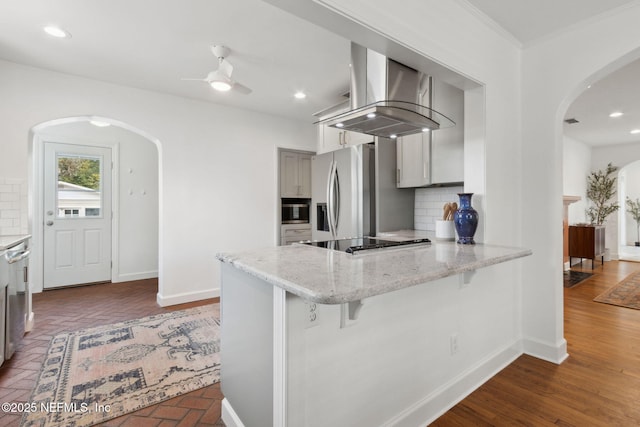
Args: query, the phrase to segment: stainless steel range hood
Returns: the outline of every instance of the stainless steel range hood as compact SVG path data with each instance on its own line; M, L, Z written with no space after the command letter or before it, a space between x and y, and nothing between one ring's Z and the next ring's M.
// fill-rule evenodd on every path
M327 117L322 117L317 123L350 131L388 138L392 138L455 126L451 119L425 105L420 105L418 100L425 99L424 93L428 90L429 77L424 74L385 57L385 56L356 44L351 44L351 75L350 110Z

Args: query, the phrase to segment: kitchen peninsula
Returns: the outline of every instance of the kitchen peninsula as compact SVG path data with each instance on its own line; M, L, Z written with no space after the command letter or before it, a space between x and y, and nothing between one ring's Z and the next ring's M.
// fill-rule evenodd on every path
M486 312L474 303L482 293L495 292L498 299L507 293L515 305L518 297L509 287L487 285L478 277L500 275L502 268L515 268L506 262L530 255L531 250L489 245L461 245L433 240L432 244L374 251L357 255L303 245L275 247L216 256L222 263L222 325L221 344L222 358L223 420L230 426L326 426L423 425L441 413L457 395L467 393L521 354L518 328L513 329L500 316L505 313ZM495 335L512 337L513 345L497 349L491 344ZM477 333L490 328L484 337ZM389 233L388 238L404 238Z

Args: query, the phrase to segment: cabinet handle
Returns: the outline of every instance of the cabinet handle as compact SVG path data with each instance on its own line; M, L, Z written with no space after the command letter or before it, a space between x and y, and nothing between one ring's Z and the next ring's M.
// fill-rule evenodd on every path
M397 169L396 178L397 183L398 185L401 181L400 178L401 172L400 168Z
M427 165L426 161L423 161L423 178L427 178Z
M339 132L339 145L341 145L342 147L343 143L343 132Z

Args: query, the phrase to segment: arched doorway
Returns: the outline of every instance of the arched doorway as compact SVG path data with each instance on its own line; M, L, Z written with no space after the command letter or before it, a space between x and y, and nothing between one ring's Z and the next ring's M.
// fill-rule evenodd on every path
M619 170L618 177L618 201L620 208L618 211L618 254L620 260L631 261L640 261L640 226L627 211L627 198L636 201L640 200L640 160L636 160L624 166Z
M45 227L44 222L45 210L43 201L44 189L44 147L47 142L56 142L97 147L109 147L113 153L112 206L113 216L111 234L111 282L118 282L158 277L159 231L159 197L160 191L159 168L160 144L158 140L133 126L110 118L90 116L76 116L48 121L34 126L31 130L30 172L29 177L30 219L35 251L32 258L31 280L33 293L44 289L44 265L47 255L44 243Z

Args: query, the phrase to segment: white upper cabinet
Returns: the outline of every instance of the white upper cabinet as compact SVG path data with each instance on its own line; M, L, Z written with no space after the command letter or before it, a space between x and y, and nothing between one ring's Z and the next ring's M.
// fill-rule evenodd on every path
M430 99L426 96L422 103L427 106L432 105L435 110L447 116L457 124L453 127L397 138L397 187L416 187L452 183L460 183L464 181L464 91L447 84L432 80Z
M370 135L359 133L341 130L337 128L319 124L318 127L318 154L333 151L347 146L364 144L374 142L374 137Z
M280 193L282 198L311 198L311 154L291 151L280 151Z
M432 85L432 104L434 109L450 118L457 124L453 127L438 130L431 133L431 183L436 184L460 182L464 182L464 91L448 84L433 80Z
M397 174L396 179L398 188L417 187L425 186L430 184L430 152L429 147L430 141L429 134L421 133L398 138L396 142L397 152Z

